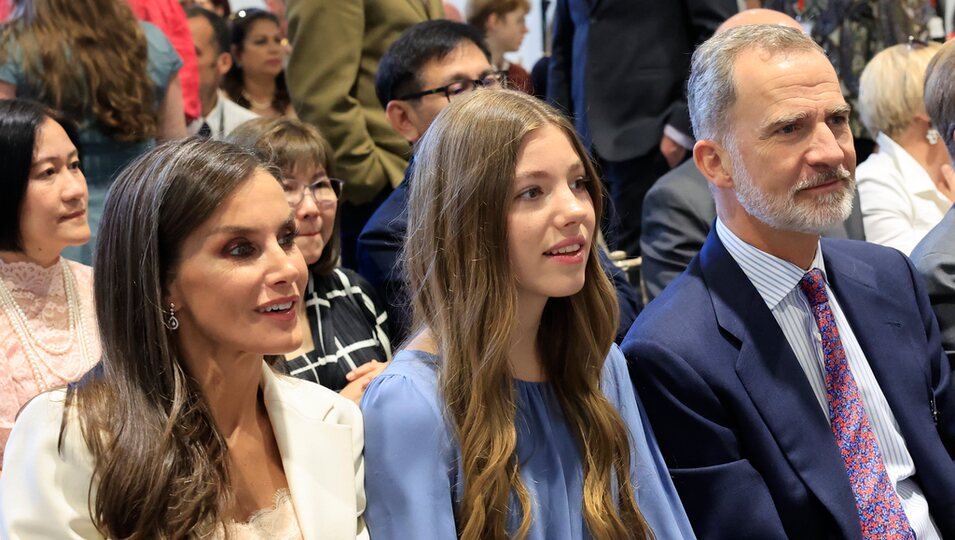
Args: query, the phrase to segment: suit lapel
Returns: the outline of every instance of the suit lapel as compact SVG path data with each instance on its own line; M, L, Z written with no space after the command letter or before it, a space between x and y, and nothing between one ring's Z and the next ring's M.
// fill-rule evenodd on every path
M263 395L280 453L296 515L305 540L332 539L356 536L357 512L353 499L344 495L355 493L354 455L351 430L346 426L324 422L324 417L332 410L332 404L317 393L305 392L281 379L265 365L263 375Z
M824 413L816 400L806 377L776 320L755 288L719 240L713 227L701 253L701 266L720 326L740 341L740 351L736 365L737 375L778 445L795 471L831 514L847 538L860 535L854 498L839 451Z
M829 256L824 248L823 252L830 284L861 348L897 421L904 439L911 441L920 439L925 434L912 432L912 426L925 426L926 420L925 413L930 410L930 382L925 378L929 370L916 355L905 353L915 349L915 345L908 347L904 341L903 323L894 314L905 309L894 304L894 295L880 293L876 282L874 269L862 261L838 256L836 249L830 249L834 256ZM925 397L924 408L913 407L913 398ZM919 418L919 410L924 417Z

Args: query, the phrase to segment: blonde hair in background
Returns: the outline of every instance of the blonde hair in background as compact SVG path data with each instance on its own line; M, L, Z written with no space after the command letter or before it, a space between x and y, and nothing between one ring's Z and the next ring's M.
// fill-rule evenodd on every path
M874 139L880 132L894 139L908 128L916 114L926 113L923 97L926 70L931 60L941 47L939 43L931 42L926 45L899 44L885 49L874 56L865 67L860 78L858 105L861 120Z
M602 195L594 167L566 119L538 99L510 90L480 90L453 102L442 111L418 144L410 192L408 232L403 259L412 297L415 328L429 330L443 359L438 380L447 418L460 443L463 474L463 498L456 512L459 536L464 539L526 537L533 518L529 493L520 476L516 453L516 396L508 362L508 349L517 325L517 286L509 264L507 222L520 144L530 132L551 124L565 133L594 181L587 184L599 224ZM618 311L614 289L599 265L596 242L591 243L583 290L567 298L549 298L542 317L538 339L546 374L580 450L584 475L583 506L586 523L593 538L652 538L652 532L637 507L631 478L628 427L600 390L600 374L616 331ZM508 506L520 503L522 519L515 531L507 531Z
M491 15L497 15L499 18L519 9L523 9L526 13L530 11L531 6L529 0L469 0L466 7L466 21L470 24L479 28L484 29L487 22Z

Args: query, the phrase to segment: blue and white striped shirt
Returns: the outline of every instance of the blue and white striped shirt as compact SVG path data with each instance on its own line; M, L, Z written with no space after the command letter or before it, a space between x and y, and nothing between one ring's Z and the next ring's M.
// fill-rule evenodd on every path
M764 252L742 241L717 218L716 226L718 237L759 293L774 316L807 378L824 415L828 419L828 404L825 380L824 358L819 331L806 298L797 285L807 271L789 262ZM883 457L890 478L895 486L910 524L919 540L934 540L942 538L929 513L928 503L914 478L915 466L899 428L897 421L845 316L826 278L826 287L830 305L850 368L858 386L863 404ZM817 249L811 268L817 268L827 276L820 245Z

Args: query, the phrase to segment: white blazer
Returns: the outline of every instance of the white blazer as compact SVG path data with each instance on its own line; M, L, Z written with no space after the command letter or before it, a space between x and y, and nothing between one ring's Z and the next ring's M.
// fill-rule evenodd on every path
M278 375L263 363L262 385L264 400L277 442L298 522L305 540L368 539L362 515L365 510L362 418L356 405L332 391L311 382ZM89 516L89 490L92 477L93 459L85 444L75 417L70 419L62 454L57 449L66 391L62 389L41 394L21 411L7 444L0 481L0 539L101 539Z
M857 167L856 176L865 235L867 241L894 248L908 255L925 235L939 222L952 204L935 186L929 174L913 157L894 141L883 133L879 133L876 139L880 149Z

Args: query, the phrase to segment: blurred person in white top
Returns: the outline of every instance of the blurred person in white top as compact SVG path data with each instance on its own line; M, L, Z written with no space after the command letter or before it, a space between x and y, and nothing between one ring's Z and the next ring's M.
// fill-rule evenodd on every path
M857 181L866 240L895 248L908 255L925 234L936 225L955 199L955 184L948 180L944 168L951 172L947 151L937 132L932 126L923 102L923 88L926 69L940 44L914 42L892 46L877 54L864 69L860 81L859 109L863 123L876 140L879 149L857 167Z

